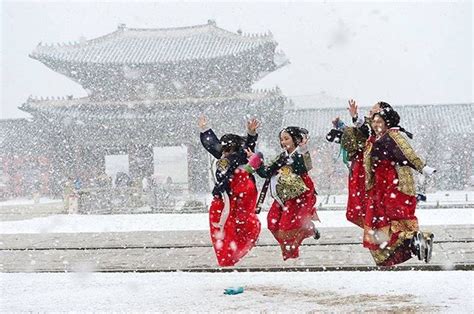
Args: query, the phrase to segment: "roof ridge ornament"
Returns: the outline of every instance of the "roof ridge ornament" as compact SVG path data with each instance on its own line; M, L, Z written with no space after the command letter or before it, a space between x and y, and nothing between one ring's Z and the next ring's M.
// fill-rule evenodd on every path
M216 26L216 21L213 19L208 19L208 25Z
M117 28L119 31L123 31L126 30L126 24L124 23L119 23Z

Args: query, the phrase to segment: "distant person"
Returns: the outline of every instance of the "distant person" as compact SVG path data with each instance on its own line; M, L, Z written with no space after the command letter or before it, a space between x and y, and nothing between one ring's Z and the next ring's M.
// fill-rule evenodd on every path
M248 164L247 154L245 150L254 151L257 139L256 131L260 124L255 118L247 122L247 128L248 134L246 138L233 134L225 134L219 139L209 126L206 118L201 116L198 123L201 130L200 139L203 146L211 155L217 159L217 168L215 172L215 185L212 192L213 198L209 211L210 235L219 266L233 266L238 262L255 246L261 227L255 209L257 198L257 191L254 178L249 167L245 170L244 166Z
M78 176L77 176L74 181L74 187L76 190L80 190L82 187L82 183L83 185L81 178Z
M97 177L96 182L97 180L97 187L102 188L110 188L111 186L111 180L109 176L103 171L101 171Z

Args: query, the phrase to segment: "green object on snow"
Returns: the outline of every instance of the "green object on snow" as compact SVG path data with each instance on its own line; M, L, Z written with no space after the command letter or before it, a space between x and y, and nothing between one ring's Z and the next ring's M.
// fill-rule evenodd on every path
M229 295L234 295L239 294L244 292L244 288L242 287L230 287L232 288L228 288L224 289L224 294Z

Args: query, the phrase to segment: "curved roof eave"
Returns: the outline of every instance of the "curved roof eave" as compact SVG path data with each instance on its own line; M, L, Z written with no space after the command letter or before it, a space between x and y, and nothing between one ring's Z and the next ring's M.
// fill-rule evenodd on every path
M185 27L157 29L126 28L120 25L118 30L97 38L77 43L51 45L39 43L29 56L40 61L47 59L70 63L79 62L105 64L116 63L161 63L175 60L180 62L192 59L206 59L214 57L224 57L251 51L257 47L261 47L270 44L276 47L277 43L275 42L271 33L249 35L231 32L218 27L212 21L207 24Z

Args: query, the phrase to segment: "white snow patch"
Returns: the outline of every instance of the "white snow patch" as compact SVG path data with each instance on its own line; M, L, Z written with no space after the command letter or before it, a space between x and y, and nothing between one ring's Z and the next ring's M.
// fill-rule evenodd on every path
M143 231L162 231L209 230L209 218L207 212L198 214L146 214L112 215L53 215L46 217L34 218L26 220L0 222L0 234L41 233L69 233L92 232L120 232ZM442 225L473 224L473 208L458 209L433 209L417 210L416 212L420 225ZM321 222L316 222L317 227L354 227L351 223L346 220L345 211L319 211L318 215ZM263 228L267 227L266 220L267 212L262 212L259 216Z
M399 271L395 272L326 272L230 273L47 273L0 273L2 301L0 307L0 312L62 312L66 311L81 312L111 311L128 312L158 311L163 312L291 312L415 312L445 312L460 313L471 312L473 308L472 271ZM224 289L236 285L244 287L244 293L232 296L223 295Z

